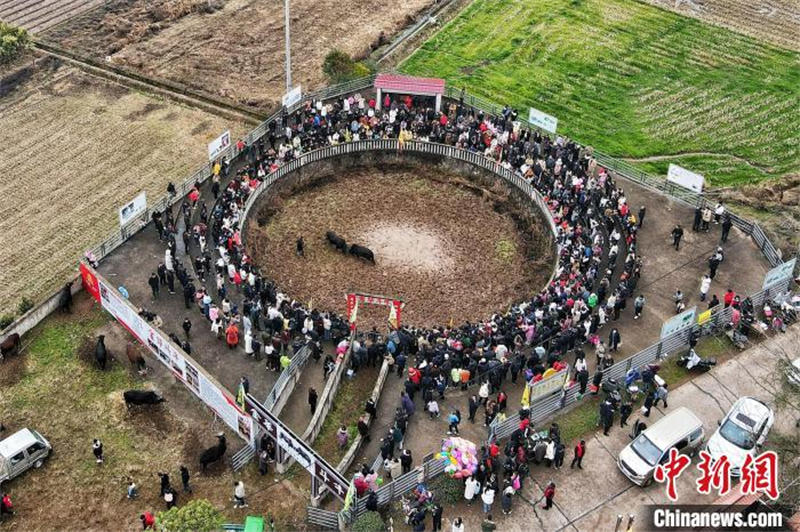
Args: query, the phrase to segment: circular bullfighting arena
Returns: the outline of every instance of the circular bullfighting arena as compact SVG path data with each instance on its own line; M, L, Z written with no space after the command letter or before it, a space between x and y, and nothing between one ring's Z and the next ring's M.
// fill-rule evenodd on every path
M404 322L413 326L432 327L483 319L539 291L552 275L552 238L547 227L522 209L535 211L537 207L512 201L506 186L489 186L440 167L396 165L385 167L360 166L316 177L260 198L246 232L246 242L256 264L288 296L326 311L343 312L347 291L385 295L405 300ZM368 248L374 253L375 263L336 248L325 236L330 230L346 241L348 249L354 243ZM360 327L382 326L386 319L385 312L377 309L359 315ZM301 236L305 242L304 256L297 254L296 241Z

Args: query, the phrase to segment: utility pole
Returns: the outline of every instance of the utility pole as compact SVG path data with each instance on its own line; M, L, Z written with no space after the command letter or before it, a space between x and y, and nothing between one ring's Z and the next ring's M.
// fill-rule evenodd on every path
M290 35L290 0L284 0L284 10L285 32L285 50L286 58L285 62L286 76L286 93L290 92L292 88L291 69L291 50L290 48L291 44Z

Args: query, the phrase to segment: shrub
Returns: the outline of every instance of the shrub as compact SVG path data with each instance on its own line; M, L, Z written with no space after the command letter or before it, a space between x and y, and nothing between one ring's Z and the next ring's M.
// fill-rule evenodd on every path
M29 45L29 38L27 30L4 23L0 21L0 63L8 62L16 58L19 53Z
M372 70L369 65L361 61L355 61L346 53L338 49L334 49L326 55L322 67L325 74L332 82L339 83L367 76L371 74Z
M28 297L23 297L18 306L18 312L21 316L34 307L34 303Z
M377 512L370 511L363 514L355 520L352 526L352 532L374 532L386 530L386 526L380 514Z
M212 532L220 529L223 522L223 515L206 499L195 499L180 507L174 507L167 511L159 512L156 519L158 530L162 532Z
M4 330L14 322L15 316L13 313L7 313L0 316L0 331Z
M442 474L429 483L429 489L434 493L435 499L445 504L457 504L462 500L464 491L464 484L462 480L450 476L446 474Z

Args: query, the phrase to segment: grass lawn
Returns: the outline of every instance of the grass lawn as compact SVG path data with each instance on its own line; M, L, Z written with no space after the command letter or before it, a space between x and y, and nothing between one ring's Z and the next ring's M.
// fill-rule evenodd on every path
M409 74L441 76L453 87L466 87L469 92L496 102L516 106L525 118L530 105L559 118L558 131L614 156L637 160L660 156L657 160L643 161L645 169L662 175L671 161L705 174L714 185L729 185L782 176L800 170L798 132L800 126L800 54L775 48L744 36L630 0L476 0L403 63L401 69Z
M364 405L372 393L378 370L371 368L362 368L353 379L349 379L345 376L342 378L333 403L326 417L322 427L314 443L314 447L330 464L338 464L342 458L357 434L357 423L360 416L364 411ZM342 425L346 426L349 434L348 445L343 449L339 449L335 434Z

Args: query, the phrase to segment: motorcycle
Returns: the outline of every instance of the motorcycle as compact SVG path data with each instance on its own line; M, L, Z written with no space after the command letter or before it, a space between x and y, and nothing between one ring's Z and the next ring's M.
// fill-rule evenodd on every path
M707 371L717 364L716 358L701 358L692 348L677 361L678 366L684 367L688 370L696 369L700 371Z

